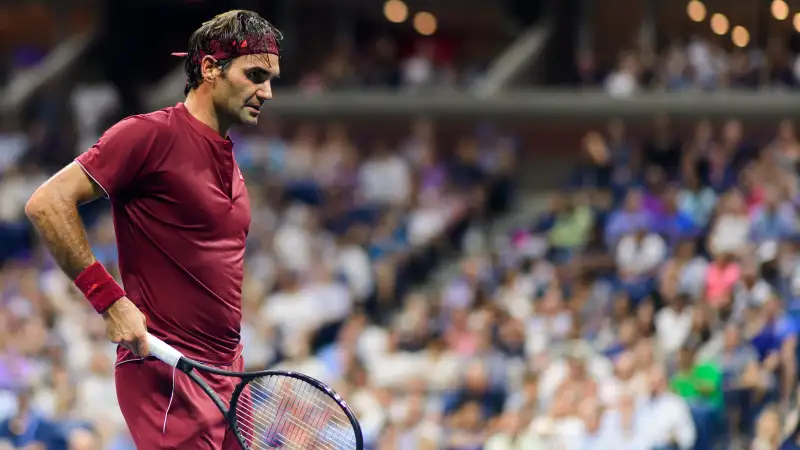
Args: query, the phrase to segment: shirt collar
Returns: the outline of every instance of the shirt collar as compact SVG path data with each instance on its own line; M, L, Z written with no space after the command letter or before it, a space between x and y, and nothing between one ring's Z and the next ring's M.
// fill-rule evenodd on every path
M211 141L222 145L227 149L232 149L233 143L228 136L224 137L220 136L217 132L207 125L196 118L189 112L184 103L180 102L176 104L175 109L179 111L187 121L192 129Z

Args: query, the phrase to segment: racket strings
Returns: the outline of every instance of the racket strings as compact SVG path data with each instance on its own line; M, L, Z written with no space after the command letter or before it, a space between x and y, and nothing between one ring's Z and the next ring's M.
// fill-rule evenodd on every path
M254 419L260 415L262 416L265 414L257 414L264 411L256 411L253 407L249 405L241 405L236 408L245 408L252 415ZM266 398L260 398L255 401L263 401L263 404L274 409L279 409L281 405L275 403ZM319 406L321 405L309 405L309 407L313 407L319 409L323 415L323 416L318 414L317 417L325 417L324 415L328 415L327 405ZM350 426L349 421L342 420L342 416L337 418L332 418L330 422L338 422L339 425L343 427ZM259 425L264 425L268 423L272 420L274 420L274 417L267 417L267 421L259 420ZM298 423L302 427L306 426L301 423ZM296 395L298 393L292 392Z
M344 441L338 436L323 432L327 420L332 418L331 411L339 411L341 416L347 417L339 410L335 402L312 386L298 381L304 392L298 392L293 388L284 388L283 402L277 403L262 395L265 391L261 389L251 389L252 406L261 404L267 407L260 410L251 406L242 407L242 412L237 414L239 422L244 422L249 418L252 424L241 426L253 439L255 449L259 442L266 442L270 449L276 446L284 448L353 448L354 444ZM332 408L320 408L318 402L302 402L302 400L318 400L322 397L329 398ZM343 425L342 420L330 422L339 422L339 432L350 429L349 421ZM275 426L281 418L284 422L283 430L275 430ZM319 409L321 414L313 414L313 408Z
M251 406L247 406L237 406L237 409L241 407L245 413L243 416L249 415L252 425L244 423L239 424L240 428L246 429L250 436L257 436L257 429L267 429L275 420L280 411L275 414L265 414L261 411L254 410ZM310 433L316 434L318 430L314 423L306 423L302 422L302 418L296 419L293 415L289 415L286 420L298 429ZM265 399L264 404L273 409L277 409L281 407ZM323 420L317 425L324 425L325 416L318 416ZM349 426L349 422L346 424L340 422L339 425L343 427ZM290 440L295 437L290 435ZM313 422L313 420L308 421Z
M306 437L318 435L320 428L328 424L328 418L332 424L336 422L331 414L332 410L341 412L337 404L326 395L322 393L308 383L298 382L286 390L292 395L286 398L286 404L277 406L279 414L288 418L288 422L294 427L287 437L289 442L301 440L301 436ZM340 429L345 430L350 428L349 421L339 420ZM347 448L347 444L338 439L332 439L343 446ZM331 404L319 403L322 399L328 400ZM312 414L315 407L319 410L320 414ZM296 392L297 385L301 387L303 392ZM341 417L347 418L342 412ZM307 401L304 405L302 400ZM303 432L308 433L303 436ZM262 399L267 402L270 400ZM286 410L290 411L288 415ZM334 438L336 436L328 436Z
M356 448L356 435L348 417L337 402L315 386L299 379L283 376L267 376L250 381L245 388L236 407L236 421L241 434L249 444L252 450L279 448L289 450L301 449L324 450L351 450Z

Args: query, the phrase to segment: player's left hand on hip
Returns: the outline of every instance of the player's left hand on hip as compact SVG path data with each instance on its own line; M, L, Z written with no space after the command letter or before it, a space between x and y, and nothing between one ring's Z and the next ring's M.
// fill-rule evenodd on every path
M130 350L136 355L143 358L149 356L150 352L147 340L147 335L146 318L136 306L126 297L122 297L113 304L104 314L104 318L106 322L107 332L108 337L111 342L124 346Z

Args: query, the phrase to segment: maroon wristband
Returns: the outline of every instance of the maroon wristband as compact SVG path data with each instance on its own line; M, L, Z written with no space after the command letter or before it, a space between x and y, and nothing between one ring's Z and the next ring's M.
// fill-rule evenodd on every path
M74 282L75 286L79 289L98 313L103 313L115 302L126 295L123 289L117 283L100 262L95 262L78 275Z

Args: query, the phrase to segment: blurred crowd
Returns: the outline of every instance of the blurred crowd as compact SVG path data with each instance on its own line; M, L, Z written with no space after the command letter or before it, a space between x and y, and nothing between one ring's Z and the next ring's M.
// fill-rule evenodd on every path
M312 92L364 88L397 88L405 90L459 90L469 86L483 76L492 56L490 44L482 45L475 39L449 39L442 37L431 37L411 39L402 39L388 34L372 39L361 45L344 40L335 41L334 47L317 66L307 72L299 81L299 87L306 92Z
M800 60L797 55L797 49L793 49L782 39L772 38L764 48L752 45L742 49L720 44L724 41L701 36L672 40L662 49L656 50L640 43L620 52L615 60L605 67L590 50L578 52L576 67L576 81L585 87L601 87L611 95L624 97L643 91L667 91L671 92L694 91L795 89L800 83Z
M797 335L799 328L800 269L797 164L800 159L800 144L792 121L781 121L774 138L761 143L735 119L718 126L701 120L690 133L683 134L660 115L645 136L633 138L620 120L609 123L608 130L588 132L582 142L582 161L576 167L567 189L553 195L549 208L527 227L510 234L508 240L465 256L460 276L452 279L438 293L411 295L390 330L354 323L362 336L340 335L340 346L351 345L364 362L350 381L357 393L350 394L361 413L381 448L515 449L792 449L800 447L797 431Z

